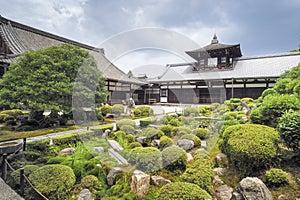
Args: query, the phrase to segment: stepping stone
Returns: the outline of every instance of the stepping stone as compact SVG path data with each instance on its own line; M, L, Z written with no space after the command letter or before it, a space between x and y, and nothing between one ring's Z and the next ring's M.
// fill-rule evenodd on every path
M113 149L111 148L107 150L109 151L108 152L111 157L115 159L118 163L118 164L125 165L129 165L128 161L126 159Z
M113 140L107 140L108 144L115 150L118 151L122 151L123 149L123 148L117 141Z

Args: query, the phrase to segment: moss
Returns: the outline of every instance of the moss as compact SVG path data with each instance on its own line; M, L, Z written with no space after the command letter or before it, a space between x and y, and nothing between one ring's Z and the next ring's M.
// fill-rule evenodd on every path
M277 187L287 185L290 183L290 179L289 174L281 169L275 168L271 168L271 169L266 171L265 175L268 186L273 187Z
M50 199L63 199L67 197L68 192L74 184L76 179L73 171L70 167L63 165L53 164L55 165L48 165L41 167L34 171L29 175L29 179L32 183L39 191Z
M15 186L19 186L20 182L20 169L16 169L18 170L12 172L11 174L12 180L12 185ZM39 167L35 165L27 165L23 167L24 169L24 174L28 177L32 172L36 171Z
M191 132L194 134L199 138L203 140L208 138L209 136L209 129L205 128L199 128L195 129Z
M125 132L127 134L134 134L135 132L135 128L133 126L129 125L122 125L120 128L120 130Z
M201 200L212 200L212 198L207 192L196 185L191 183L180 182L176 182L174 183L170 183L165 185L160 189L160 193L158 199L163 200L196 200L194 199Z
M149 116L153 115L153 109L151 107L147 106L140 106L135 109L134 110L134 116L138 117L142 117Z
M138 142L133 142L129 144L129 148L134 149L132 148L141 147L143 146Z
M173 144L173 140L167 136L162 136L160 139L160 149L163 149L172 145Z
M165 125L161 126L160 130L163 131L166 136L171 137L173 136L172 131L173 127L170 125Z
M142 127L146 127L151 124L155 122L156 120L156 118L147 118L145 119L141 119L140 122L140 126Z
M122 113L124 113L124 106L121 104L116 104L112 106L112 111L110 111L114 114L119 115Z

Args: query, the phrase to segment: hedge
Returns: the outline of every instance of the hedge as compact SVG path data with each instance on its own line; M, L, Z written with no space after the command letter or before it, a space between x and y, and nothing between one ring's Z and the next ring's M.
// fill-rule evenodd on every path
M212 200L212 197L204 190L195 184L183 182L176 182L172 183L169 183L165 185L160 189L160 193L158 199L163 200Z
M227 128L223 134L221 139L219 142L219 146L222 152L223 152L227 155L231 165L232 165L238 170L247 175L251 174L252 175L256 173L261 169L263 169L267 167L271 164L277 153L278 147L279 135L274 128L262 125L248 124L242 124L240 125L234 125Z

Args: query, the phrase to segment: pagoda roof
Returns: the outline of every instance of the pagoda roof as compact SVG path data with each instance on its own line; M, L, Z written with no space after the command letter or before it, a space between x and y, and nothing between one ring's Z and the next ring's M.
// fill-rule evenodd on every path
M8 47L12 54L4 55L0 55L0 62L7 63L12 63L16 61L17 57L21 55L25 52L32 50L37 50L66 43L69 44L75 45L88 52L94 57L97 63L98 69L102 72L104 77L108 79L118 81L132 83L142 85L146 83L133 77L128 77L128 75L122 71L107 59L104 54L104 49L95 47L89 45L72 40L50 33L16 22L5 18L0 15L0 36Z

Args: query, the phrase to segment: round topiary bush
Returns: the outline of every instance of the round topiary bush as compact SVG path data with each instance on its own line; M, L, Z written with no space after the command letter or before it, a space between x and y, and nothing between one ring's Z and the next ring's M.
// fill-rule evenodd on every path
M160 143L159 144L161 149L163 149L172 145L173 144L173 140L167 136L162 136L160 139Z
M198 108L194 107L189 107L185 108L183 112L184 114L184 116L198 116L199 114L199 112Z
M179 126L180 125L180 121L177 119L172 119L167 123L173 126Z
M208 117L212 115L211 108L211 106L200 106L199 109L199 116L204 116Z
M257 173L260 169L268 167L277 153L279 136L278 132L276 132L274 128L262 125L248 124L241 124L239 125L234 125L227 128L223 134L219 144L221 151L225 153L228 157L231 164L238 170L239 170L246 175L253 174Z
M160 193L159 194L158 199L163 200L212 200L212 198L207 192L196 185L191 183L181 182L176 182L172 183L169 183L165 185L160 189Z
M290 110L290 111L285 113L280 119L279 117L279 122L277 128L280 134L281 139L283 139L284 144L289 148L293 149L295 152L300 153L300 111L294 111Z
M71 189L75 182L76 181L75 176L73 170L69 167L64 165L54 164L52 165L46 165L42 167L41 167L34 171L29 175L29 179L36 188L49 199L66 199L68 191Z
M122 125L120 128L120 130L125 132L127 134L134 134L135 132L135 128L133 126L129 125Z
M129 148L132 149L138 147L142 147L142 145L138 142L133 142L129 144Z
M116 125L118 129L122 129L120 128L124 125L129 125L133 127L135 127L136 123L134 120L128 119L122 119L118 121L117 121Z
M195 160L192 165L186 169L186 170L182 175L181 177L182 181L187 182L193 183L197 185L201 188L205 190L210 193L212 192L212 185L214 177L214 174L211 161L209 159L205 158Z
M263 97L261 98L264 98L269 95L271 94L272 95L277 94L277 91L273 88L269 88L265 90L264 90L261 96Z
M133 164L136 165L136 168L142 171L147 172L156 171L162 168L162 160L161 153L157 148L149 147L136 147L131 150L128 161Z
M17 185L17 187L20 183L20 169L18 169L14 171L10 174L12 178L12 185L15 186ZM39 167L35 165L27 165L23 167L24 169L24 174L28 177L32 172L36 171Z
M173 127L172 126L168 124L169 125L165 125L161 126L160 130L163 132L164 132L165 135L169 137L170 137L174 136L172 135L172 131Z
M194 134L199 138L203 140L208 138L209 136L209 129L205 128L199 128L195 129L191 132Z
M112 106L112 108L111 112L116 115L121 115L119 114L124 113L124 106L121 104L116 104Z
M193 141L194 142L194 146L197 147L201 146L201 141L196 135L192 134L186 134L182 136L181 135L180 139L188 139Z
M187 160L187 156L185 150L177 146L171 146L166 148L162 151L162 155L163 167L170 171L180 170L184 171L186 168Z
M112 113L112 107L110 105L106 104L107 105L104 105L99 108L103 116L105 116L109 113Z
M265 175L266 179L268 185L272 187L277 187L289 184L289 174L281 169L275 168L271 168L271 169L266 171Z
M140 116L149 116L153 115L153 109L151 107L147 106L140 106L135 109L134 110L134 115L139 117Z

